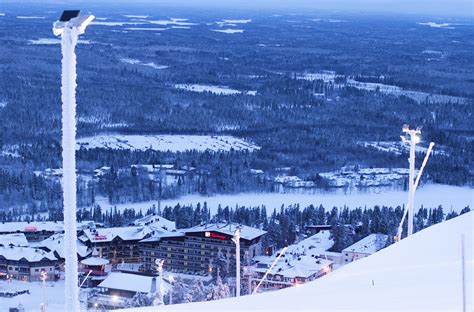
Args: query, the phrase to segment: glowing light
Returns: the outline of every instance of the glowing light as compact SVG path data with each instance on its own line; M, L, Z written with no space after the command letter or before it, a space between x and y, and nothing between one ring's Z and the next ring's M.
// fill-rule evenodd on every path
M112 297L112 301L115 302L119 301L118 300L118 296L117 295L113 295Z

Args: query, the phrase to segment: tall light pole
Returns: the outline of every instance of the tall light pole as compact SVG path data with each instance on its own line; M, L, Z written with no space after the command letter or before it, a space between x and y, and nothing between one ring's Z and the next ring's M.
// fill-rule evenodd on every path
M232 239L232 240L236 245L236 297L240 297L240 228L237 228Z
M77 43L79 35L84 33L85 29L94 18L94 15L79 16L80 10L68 10L63 12L59 20L53 24L53 34L61 37L62 65L62 84L61 88L62 110L62 141L63 173L63 194L64 216L65 240L65 272L66 312L75 312L80 310L79 299L78 278L76 218L76 175L75 171L76 119L76 102L75 98L76 80L76 62L75 47Z
M169 281L171 286L170 291L170 298L169 296L170 300L169 305L172 305L172 301L173 287L174 277L171 275L169 275Z
M46 310L47 303L46 294L46 286L45 282L47 278L47 272L43 270L42 270L40 274L40 278L42 282L43 292L43 302L40 307L41 312L45 312Z
M158 267L159 277L160 275L159 291L159 295L161 303L162 304L164 304L163 297L163 268L164 260L158 259L157 260L156 258L155 263Z

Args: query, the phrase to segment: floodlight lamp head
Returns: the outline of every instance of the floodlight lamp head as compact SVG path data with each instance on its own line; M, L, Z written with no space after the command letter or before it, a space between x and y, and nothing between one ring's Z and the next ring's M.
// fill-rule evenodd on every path
M65 28L75 29L78 35L85 33L85 28L91 23L95 16L89 15L80 16L80 10L65 10L62 14L59 20L53 24L53 31L54 35L59 36L63 34Z

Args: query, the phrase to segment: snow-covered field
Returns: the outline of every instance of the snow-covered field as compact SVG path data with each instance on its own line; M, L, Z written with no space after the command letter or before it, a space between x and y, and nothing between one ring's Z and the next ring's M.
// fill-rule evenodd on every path
M190 26L197 25L199 24L188 22L187 23L188 19L182 18L171 18L168 20L153 20L149 21L149 23L154 24L166 26L170 25L181 26Z
M84 148L88 149L95 148L127 149L136 150L145 150L150 149L160 151L182 152L188 150L194 150L203 151L207 150L216 151L228 151L232 148L235 150L246 150L253 151L260 148L255 145L238 138L230 136L189 135L120 135L99 135L91 137L85 137L77 140L77 149Z
M238 33L242 33L245 31L241 29L211 29L211 31L223 33L232 34Z
M250 95L255 96L257 93L257 91L241 91L234 89L232 89L226 86L218 86L198 84L175 84L174 86L176 89L180 89L188 91L201 93L204 92L209 92L218 95L234 95L239 94Z
M39 45L50 45L59 44L62 42L58 39L52 38L38 38L40 39L32 40L28 40L28 44ZM83 44L91 44L92 42L88 40L80 39L79 38L78 43Z
M124 17L131 18L145 19L151 17L148 15L123 15Z
M399 311L409 312L462 311L462 285L461 235L465 236L466 275L466 311L473 311L473 255L474 211L453 219L437 224L421 231L366 258L358 260L314 281L297 287L293 287L278 291L216 301L168 306L163 307L162 311L273 311L358 311L362 312ZM129 312L142 312L155 311L156 307L123 310Z
M404 205L407 201L407 192L401 191L386 191L378 193L372 192L363 193L355 191L351 193L344 194L344 190L339 190L334 192L327 192L319 194L291 194L269 193L245 193L233 195L221 195L208 197L196 195L192 195L184 196L178 199L166 200L162 200L161 207L170 206L174 207L176 204L185 205L193 205L195 208L198 202L202 206L205 201L212 214L216 213L219 205L223 208L227 206L234 208L236 205L241 206L252 207L265 206L268 214L275 209L279 210L283 204L285 207L298 204L302 208L311 205L318 206L322 204L328 211L333 207L341 207L346 206L350 208L365 207L373 207L374 205L395 207ZM415 198L415 207L419 208L422 205L428 208L433 208L442 205L445 213L452 210L458 212L467 206L474 209L474 189L467 187L460 187L436 184L422 186L417 190ZM154 205L157 206L157 201L153 201L138 203L113 205L109 204L106 198L96 198L96 202L100 205L103 210L116 206L118 210L122 211L126 208L132 208L137 211L142 210L143 214L148 209Z
M322 72L297 74L295 78L311 81L318 80L322 80L326 83L333 83L337 87L343 87L348 86L367 91L373 92L377 91L381 93L396 96L405 96L410 98L419 103L425 102L438 103L464 103L466 98L438 94L434 94L423 92L406 90L398 86L379 83L360 82L350 77L336 74L335 71L320 71ZM346 83L336 83L336 78L341 78L346 79Z
M430 22L420 22L416 24L427 26L434 28L440 28L451 29L455 29L455 27L451 27L452 24L448 23L444 23Z
M20 19L46 19L46 17L40 16L18 16L15 18Z
M26 312L33 312L40 311L40 305L43 301L43 288L41 282L24 282L16 280L12 280L11 282L0 280L0 292L5 291L20 291L25 289L29 290L30 294L24 294L10 298L0 297L0 311L7 311L11 307L16 307L20 304L22 305ZM48 305L46 311L57 312L64 311L65 297L65 284L63 279L56 282L46 282L46 296ZM81 291L80 299L85 299L85 293Z
M146 23L140 22L114 22L98 21L94 21L89 25L107 26L115 26L132 25L141 25Z
M405 143L401 141L375 141L371 142L358 142L358 144L367 147L371 147L375 148L380 151L400 155L403 153L408 153L410 148L408 143ZM433 154L446 155L448 154L439 146L435 145L432 150ZM416 153L426 153L429 148L417 145L415 149Z
M149 28L137 27L131 27L129 28L125 28L126 30L139 31L163 31L168 29L170 28L159 28L153 27Z
M161 65L157 65L154 63L153 62L145 63L139 60L135 59L125 58L121 58L120 61L127 64L136 65L140 65L154 68L155 69L165 69L169 67L170 66Z

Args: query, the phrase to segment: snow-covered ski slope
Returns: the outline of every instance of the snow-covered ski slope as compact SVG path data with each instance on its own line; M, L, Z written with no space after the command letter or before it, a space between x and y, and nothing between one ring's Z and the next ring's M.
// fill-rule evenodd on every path
M217 301L176 305L160 309L160 311L273 311L359 311L370 312L393 311L462 311L461 239L461 234L465 236L467 311L473 311L473 237L474 211L428 228L367 258L349 264L317 280L298 287L294 287L274 292ZM157 307L125 310L129 312L142 312L155 311Z

